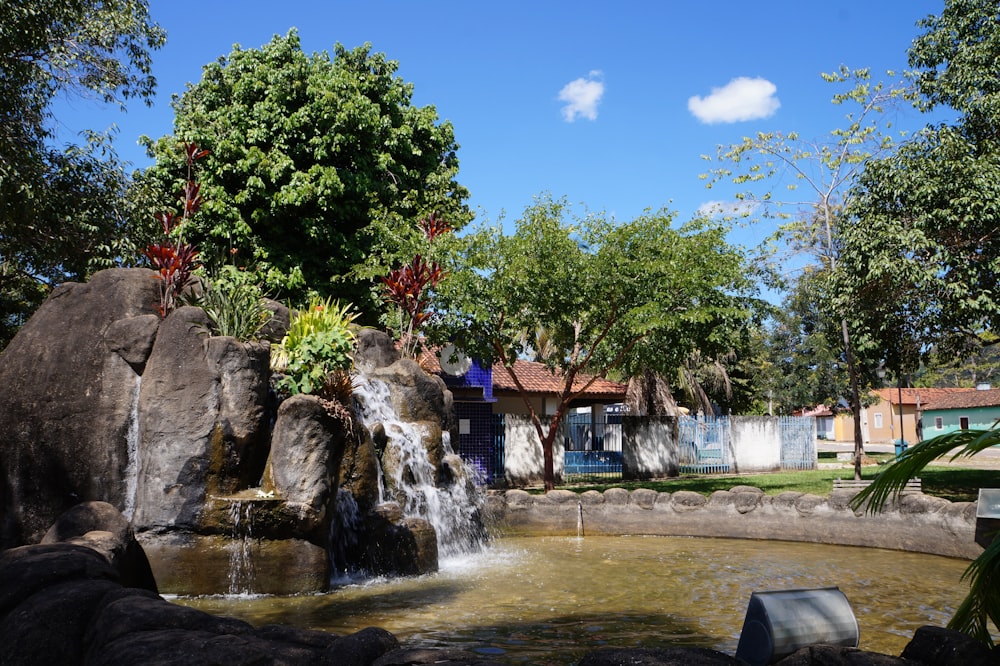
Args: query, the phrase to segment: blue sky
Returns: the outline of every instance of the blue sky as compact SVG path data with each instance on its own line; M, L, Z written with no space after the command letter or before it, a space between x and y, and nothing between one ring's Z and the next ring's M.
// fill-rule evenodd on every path
M828 0L824 3L783 0L692 2L678 0L597 2L433 0L375 0L368 2L285 0L150 0L151 14L168 31L168 46L153 54L159 94L152 109L133 102L126 115L88 100L61 101L56 110L65 132L118 125L118 154L140 168L149 163L135 141L142 133L156 138L171 131L170 97L201 77L201 66L229 53L234 42L252 49L295 26L306 52L330 50L337 41L351 48L367 42L399 63L399 76L414 85L414 104L432 106L453 125L459 145L460 180L471 192L470 204L480 221L514 220L541 191L565 197L581 211L605 211L620 219L631 219L647 209L671 208L685 222L705 203L732 195L726 187L708 191L699 176L708 167L700 156L760 131L797 131L804 137L821 139L843 123L847 109L829 103L836 89L819 77L842 66L870 68L877 79L888 69L903 70L918 18L940 13L944 0ZM897 127L919 127L927 120L912 111L897 119ZM739 240L752 245L770 230L758 228Z

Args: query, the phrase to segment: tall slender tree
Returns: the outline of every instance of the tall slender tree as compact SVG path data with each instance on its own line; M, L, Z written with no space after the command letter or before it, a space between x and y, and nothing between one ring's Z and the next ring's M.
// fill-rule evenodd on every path
M827 140L816 142L801 137L796 133L760 133L755 137L745 137L741 143L719 147L716 165L705 176L710 187L725 179L748 188L737 196L743 203L742 210L759 220L776 219L781 220L773 238L794 250L805 250L831 272L836 268L839 257L839 224L842 220L842 209L850 195L850 188L867 161L890 150L894 144L883 112L887 106L909 94L905 87L872 83L869 70L851 70L843 66L838 72L822 75L831 83L851 86L846 92L836 94L831 101L837 105L851 103L859 109L846 115L847 125L832 131ZM849 378L849 400L854 415L855 477L860 479L863 444L861 425L862 390L865 379L852 338L846 308L835 314L839 320L841 350ZM798 191L805 191L804 197L794 197ZM777 194L784 187L789 194Z

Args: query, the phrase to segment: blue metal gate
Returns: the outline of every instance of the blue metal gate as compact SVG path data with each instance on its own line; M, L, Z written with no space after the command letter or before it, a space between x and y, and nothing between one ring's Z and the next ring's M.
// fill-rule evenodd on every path
M815 417L796 417L782 416L779 423L781 442L781 469L815 469L817 464L816 435L816 424Z
M595 420L590 413L568 414L564 419L564 477L579 476L595 476L604 479L622 479L622 431L620 414L606 414L604 418Z
M678 465L680 473L729 473L733 467L729 418L725 416L716 417L712 416L679 416L679 458Z

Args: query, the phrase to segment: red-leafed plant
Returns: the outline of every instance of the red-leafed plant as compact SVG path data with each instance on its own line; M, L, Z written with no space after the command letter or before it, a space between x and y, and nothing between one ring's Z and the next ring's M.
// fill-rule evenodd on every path
M182 212L179 216L172 212L164 212L156 215L164 230L164 239L162 243L148 245L143 251L143 255L150 261L160 285L160 298L157 308L161 317L166 317L176 306L177 298L192 279L193 273L199 266L198 253L194 246L185 243L182 237L174 238L175 232L198 211L203 202L203 198L200 194L200 184L193 181L194 162L210 153L193 143L184 142L184 147L187 166L187 181L181 193Z
M436 261L426 261L422 255L416 254L408 264L393 270L382 281L386 291L386 299L398 307L400 312L400 332L401 353L406 357L414 358L419 339L418 330L431 317L430 304L431 293L444 275L444 271ZM435 213L417 222L431 247L436 237L451 231L452 227Z

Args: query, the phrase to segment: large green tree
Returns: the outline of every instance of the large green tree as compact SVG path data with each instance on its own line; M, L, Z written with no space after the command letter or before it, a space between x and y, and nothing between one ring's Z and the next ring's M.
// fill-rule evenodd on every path
M110 150L108 138L91 133L77 145L56 146L52 103L57 94L95 97L102 102L123 105L131 98L150 100L156 83L150 72L150 52L164 44L164 32L150 20L146 0L8 0L0 4L0 349L7 343L21 322L39 305L51 287L66 280L83 278L93 267L115 259L114 242L125 234L121 202L125 179L123 169Z
M350 300L366 310L369 322L376 304L371 291L373 280L410 253L418 239L413 221L434 211L460 229L471 217L464 202L468 192L457 183L457 147L450 122L439 121L435 108L411 105L412 86L396 75L397 64L366 46L350 50L336 44L332 58L327 52L305 54L294 30L257 49L235 48L228 56L206 66L201 81L190 86L175 102L174 134L148 144L157 164L145 172L140 183L146 192L177 192L184 180L176 154L182 141L192 141L211 152L199 164L199 179L206 202L197 218L178 231L199 247L205 260L236 257L276 296L300 302L311 292ZM149 212L170 204L167 198L147 203Z
M855 311L859 329L865 330L871 347L903 351L912 361L932 350L944 355L965 356L983 344L994 344L1000 323L1000 130L1000 73L994 64L1000 56L1000 17L995 3L981 0L948 0L942 13L920 22L926 31L914 41L909 54L920 107L929 110L949 107L959 114L953 122L931 125L892 154L867 164L854 190L849 213L856 221L843 236L843 263L839 272L841 296L865 304Z
M665 211L644 215L628 223L617 223L598 216L575 219L564 201L543 196L525 210L511 235L496 227L483 228L462 238L445 238L434 247L459 246L434 297L436 324L430 329L438 341L450 340L475 357L503 363L512 373L543 447L545 488L554 486L553 442L559 423L571 402L589 384L581 377L627 377L647 369L673 373L695 349L710 355L728 349L749 323L752 309L752 288L741 251L725 242L726 228L699 222L674 228L672 215ZM545 330L548 352L539 357L563 383L555 412L547 417L536 412L512 363L530 351L531 339L524 331Z
M1000 319L1000 149L1000 69L1000 13L994 0L946 0L942 13L919 23L925 30L913 43L909 55L921 107L927 110L949 108L957 112L957 120L932 126L890 156L867 164L849 210L857 221L843 236L842 261L838 269L841 294L864 307L856 310L859 329L865 330L872 346L904 350L908 355L953 354L996 341ZM1000 444L1000 431L965 430L933 438L912 447L853 502L875 512L911 478L939 456L967 456ZM1000 540L995 538L965 573L971 589L948 625L992 646L992 631L1000 622Z

